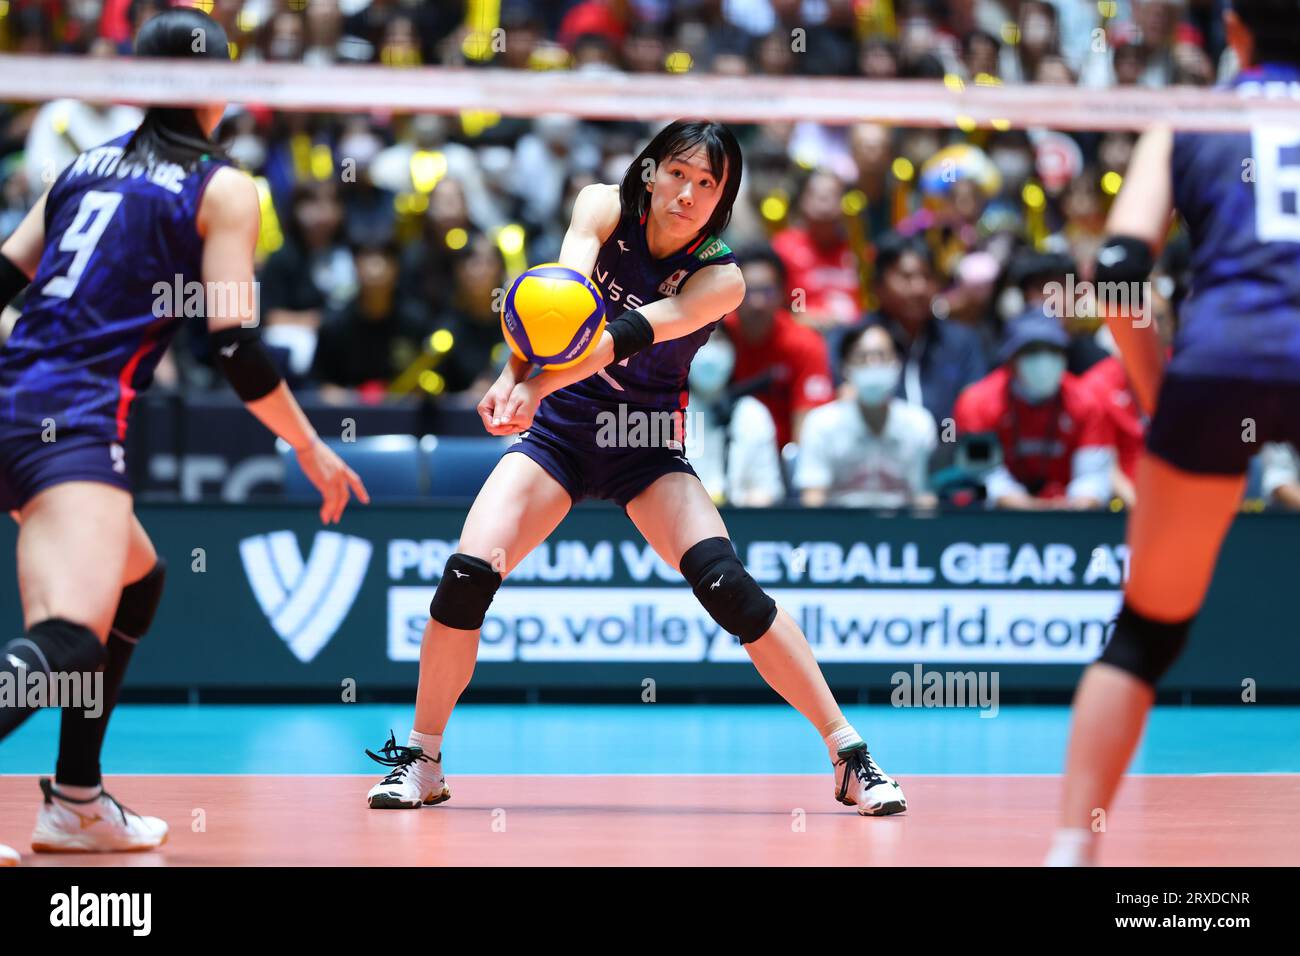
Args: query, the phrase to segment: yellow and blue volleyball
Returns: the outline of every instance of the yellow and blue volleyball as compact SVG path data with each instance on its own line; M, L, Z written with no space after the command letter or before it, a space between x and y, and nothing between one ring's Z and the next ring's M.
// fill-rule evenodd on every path
M605 325L605 305L599 289L588 277L557 263L548 263L528 269L515 280L506 295L502 315L502 325L505 341L517 357L545 368L560 369L571 366L583 360L595 346Z

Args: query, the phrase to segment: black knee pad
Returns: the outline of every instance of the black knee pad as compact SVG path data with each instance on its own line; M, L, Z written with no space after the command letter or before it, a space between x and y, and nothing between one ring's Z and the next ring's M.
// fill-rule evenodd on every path
M1 656L17 658L27 669L47 674L100 670L106 661L106 649L89 628L63 619L51 618L36 624L29 629L25 636L11 641L0 651Z
M680 561L680 569L701 604L716 622L730 633L738 636L742 644L753 642L769 630L777 614L777 605L747 572L740 561L730 540L722 536L702 540L685 552Z
M1194 617L1181 622L1168 623L1155 621L1140 614L1124 603L1117 618L1113 634L1098 660L1130 673L1154 687L1180 655L1186 643L1188 633Z
M156 614L164 588L166 573L166 562L160 556L153 568L141 579L123 589L112 627L118 636L137 642L148 630Z
M502 581L501 575L482 559L458 552L450 556L430 606L430 615L432 619L448 627L466 630L475 630L481 627L492 600Z

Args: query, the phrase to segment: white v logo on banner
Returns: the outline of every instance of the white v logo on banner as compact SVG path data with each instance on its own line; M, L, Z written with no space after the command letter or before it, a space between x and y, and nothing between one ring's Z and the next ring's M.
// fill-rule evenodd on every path
M329 531L317 532L305 565L294 532L285 530L240 540L240 552L245 571L259 604L276 632L300 662L311 662L330 640L349 611L362 585L372 552L372 544L364 539Z

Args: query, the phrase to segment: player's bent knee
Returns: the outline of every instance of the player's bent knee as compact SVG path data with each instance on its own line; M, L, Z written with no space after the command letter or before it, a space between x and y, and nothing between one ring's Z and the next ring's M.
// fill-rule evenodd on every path
M502 576L486 560L458 552L449 557L430 606L430 618L447 627L464 630L477 630L481 627L492 600L502 581Z
M47 674L100 670L105 661L106 651L96 636L88 627L60 618L49 618L31 626L24 637L12 640L0 650L0 657L19 662L26 669Z
M113 624L113 629L123 635L137 640L145 634L151 626L161 600L166 578L166 560L159 556L154 566L144 577L123 589Z
M715 621L730 633L738 636L742 644L753 642L765 634L771 627L777 613L776 603L752 578L741 563L730 540L724 537L713 537L701 541L686 551L680 562L681 573L690 584L698 600Z
M1113 634L1098 660L1125 671L1154 687L1182 653L1194 617L1180 622L1159 622L1141 615L1125 603L1118 616Z

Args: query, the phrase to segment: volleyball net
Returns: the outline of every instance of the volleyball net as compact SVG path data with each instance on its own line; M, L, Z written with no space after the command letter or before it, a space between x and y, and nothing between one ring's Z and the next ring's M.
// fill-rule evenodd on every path
M929 311L977 331L983 369L993 368L1007 324L1043 295L1044 287L1086 275L1139 131L1160 124L1183 130L1237 131L1262 126L1300 129L1300 104L1284 89L1261 84L1241 92L1190 86L1108 88L999 82L984 74L927 81L791 76L330 64L174 62L45 55L0 55L0 97L15 118L34 110L24 148L0 166L10 204L9 228L75 153L106 139L106 117L123 105L231 103L218 137L257 183L263 200L258 262L264 336L281 353L291 384L359 407L408 395L439 410L434 431L482 432L472 407L507 354L495 321L502 289L527 266L557 259L575 195L590 182L616 182L656 128L683 116L727 122L736 130L746 159L742 187L725 240L740 253L774 248L788 267L785 309L824 338L827 358L825 401L842 380L836 349L844 331L882 308L877 249L891 237L920 237L929 253ZM392 367L356 371L356 340L328 341L327 329L371 301L422 334L391 341ZM163 381L187 397L220 388L197 329L181 334ZM1172 314L1186 288L1185 245L1176 241L1154 276L1157 309ZM1098 332L1097 316L1075 315L1065 322L1076 339ZM425 419L385 427L427 429ZM130 125L140 116L127 110L117 121Z

